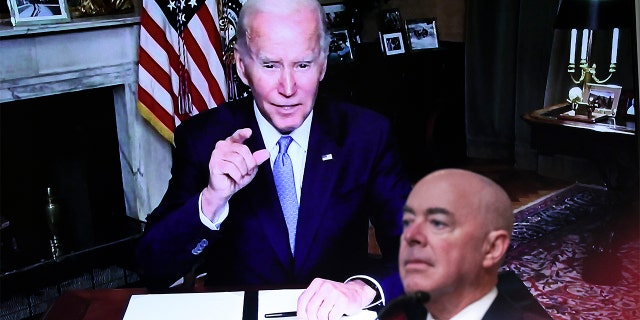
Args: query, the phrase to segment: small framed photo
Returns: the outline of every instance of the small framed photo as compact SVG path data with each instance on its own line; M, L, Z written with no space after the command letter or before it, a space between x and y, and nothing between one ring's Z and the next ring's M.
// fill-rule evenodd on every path
M328 63L330 64L350 62L354 61L354 57L353 53L352 44L350 40L350 36L348 30L344 29L338 29L330 32L331 39L330 41L329 48Z
M589 83L587 86L587 90L583 94L583 101L596 108L593 112L609 115L615 115L617 110L621 92L621 86L615 85L595 84Z
M398 8L392 8L385 10L381 11L378 16L378 26L379 30L382 34L386 34L398 32L402 32L404 29L404 24L401 13Z
M405 52L404 41L402 32L394 32L396 33L382 34L381 37L381 44L383 48L386 55L390 55L401 54Z
M349 16L345 6L343 3L334 3L322 5L325 12L328 24L328 28L330 29L342 28L346 29L350 22Z
M436 18L417 19L407 20L406 22L407 32L412 51L417 51L434 48L438 48L438 38L436 26Z
M69 10L67 6L66 0L8 0L8 4L12 23L14 26L31 25L54 23L66 22L70 21L70 17Z

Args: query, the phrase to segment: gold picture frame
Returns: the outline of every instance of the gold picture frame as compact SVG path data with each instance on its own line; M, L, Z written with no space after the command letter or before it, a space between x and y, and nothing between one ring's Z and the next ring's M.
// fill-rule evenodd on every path
M70 21L70 15L66 0L7 0L10 13L10 19L13 26L34 25L66 22Z

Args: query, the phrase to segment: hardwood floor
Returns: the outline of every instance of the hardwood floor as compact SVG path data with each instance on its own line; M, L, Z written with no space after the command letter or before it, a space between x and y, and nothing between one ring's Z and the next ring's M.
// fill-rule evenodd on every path
M518 169L508 162L480 159L468 159L466 163L460 166L463 168L486 176L494 181L504 188L511 199L514 210L519 208L540 198L553 192L564 188L570 186L573 182L542 176L533 171Z

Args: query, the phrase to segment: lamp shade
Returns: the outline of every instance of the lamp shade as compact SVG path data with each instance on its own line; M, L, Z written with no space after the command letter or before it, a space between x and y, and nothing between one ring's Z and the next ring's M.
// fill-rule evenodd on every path
M633 0L561 0L558 10L555 25L555 29L591 29L634 28L635 26L634 5Z

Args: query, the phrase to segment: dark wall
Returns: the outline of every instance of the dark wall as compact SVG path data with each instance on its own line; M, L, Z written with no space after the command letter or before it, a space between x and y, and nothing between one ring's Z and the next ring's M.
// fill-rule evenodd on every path
M321 86L322 92L346 98L357 104L373 109L387 116L393 123L399 139L398 144L408 170L415 181L434 169L455 164L465 159L464 92L464 45L460 43L451 43L441 42L438 48L387 56L382 52L378 43L362 43L354 48L354 62L330 65Z

